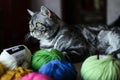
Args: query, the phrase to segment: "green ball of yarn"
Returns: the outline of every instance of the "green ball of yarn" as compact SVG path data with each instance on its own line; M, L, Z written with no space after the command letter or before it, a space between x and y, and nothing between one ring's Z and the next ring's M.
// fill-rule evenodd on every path
M81 69L80 73L81 71L81 75L83 79L84 80L120 80L120 61L109 55L105 56L106 55L100 55L100 57L98 60L96 54L95 56L88 57L83 63Z
M64 59L64 58L63 54L59 51L55 49L51 49L50 51L43 49L36 51L33 56L32 59L32 67L36 70L37 70L44 64L52 60L59 59Z

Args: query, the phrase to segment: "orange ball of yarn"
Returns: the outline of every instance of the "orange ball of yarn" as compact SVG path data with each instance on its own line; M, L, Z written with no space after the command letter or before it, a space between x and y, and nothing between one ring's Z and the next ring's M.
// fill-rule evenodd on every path
M32 72L32 70L23 68L21 67L20 67L16 68L16 69L12 71L13 70L8 70L0 79L1 80L18 80L23 76L31 72Z

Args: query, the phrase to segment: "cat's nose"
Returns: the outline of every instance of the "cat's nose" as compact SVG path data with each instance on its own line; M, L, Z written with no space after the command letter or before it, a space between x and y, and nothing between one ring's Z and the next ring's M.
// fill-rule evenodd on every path
M41 30L45 30L44 26L43 28L42 26Z
M41 27L41 29L42 31L46 31L45 27Z

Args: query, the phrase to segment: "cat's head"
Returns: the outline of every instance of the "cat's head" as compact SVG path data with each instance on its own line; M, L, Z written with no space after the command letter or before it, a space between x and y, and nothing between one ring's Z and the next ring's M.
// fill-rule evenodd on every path
M41 38L46 38L46 39L51 37L57 32L58 28L62 25L62 20L61 22L60 18L57 18L59 17L54 14L56 13L54 13L50 10L44 6L41 6L41 7L40 11L36 12L33 12L29 10L28 11L31 16L31 18L29 22L29 25L30 35L35 38L39 40L43 39Z

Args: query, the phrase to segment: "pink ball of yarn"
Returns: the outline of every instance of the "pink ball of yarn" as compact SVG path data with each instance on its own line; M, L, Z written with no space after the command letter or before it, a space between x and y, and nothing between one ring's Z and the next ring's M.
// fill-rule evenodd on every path
M53 80L51 78L46 75L35 72L31 72L33 73L30 73L22 77L20 80Z

